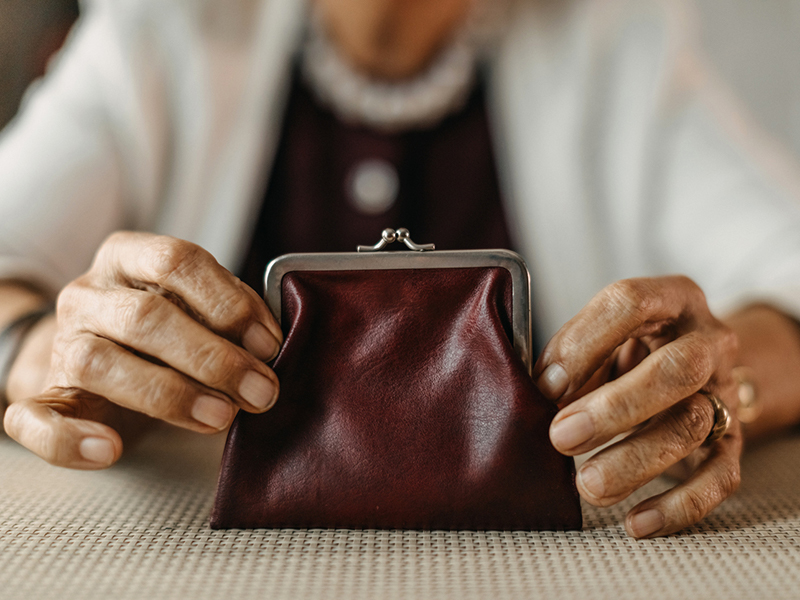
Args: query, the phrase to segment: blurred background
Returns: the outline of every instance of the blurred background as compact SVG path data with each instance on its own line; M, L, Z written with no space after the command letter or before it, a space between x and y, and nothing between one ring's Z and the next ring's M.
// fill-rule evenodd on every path
M695 0L700 13L703 39L707 51L720 74L766 129L800 156L800 0Z
M800 157L800 0L695 0L700 13L703 38L708 52L721 75L765 128ZM0 128L12 118L29 83L44 72L49 57L60 45L78 14L78 0L0 0Z
M44 73L49 57L60 47L70 27L79 14L78 0L0 0L0 127L7 123L13 116L29 83Z

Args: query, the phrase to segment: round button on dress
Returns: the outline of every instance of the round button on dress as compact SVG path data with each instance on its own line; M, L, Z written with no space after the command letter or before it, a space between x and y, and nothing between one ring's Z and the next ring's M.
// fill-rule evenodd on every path
M397 199L399 190L399 179L395 167L390 163L381 159L369 159L357 164L351 171L347 179L346 185L349 199L352 205L360 212L369 215L379 215L391 208Z

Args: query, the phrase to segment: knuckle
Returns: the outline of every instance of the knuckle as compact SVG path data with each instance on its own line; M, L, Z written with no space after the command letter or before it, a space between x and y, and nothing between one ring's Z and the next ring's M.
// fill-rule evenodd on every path
M130 238L131 234L130 232L121 230L110 233L107 237L101 246L101 251L120 244L126 242Z
M128 293L119 301L117 318L122 330L127 332L131 335L137 334L143 338L147 337L153 330L158 328L162 321L161 314L170 304L168 300L156 294L141 292Z
M680 348L673 343L664 347L657 364L664 378L680 388L695 391L704 385L709 379L714 369L714 362L708 344L700 338L687 336L683 340Z
M563 362L568 362L570 358L581 356L583 353L584 343L570 332L565 332L560 338L553 357L551 357L551 361L556 360Z
M76 300L79 293L77 284L73 281L62 288L57 297L56 302L57 311L62 312L70 310L72 306L76 304Z
M160 236L153 241L149 249L150 266L154 271L156 283L163 283L185 274L191 270L193 266L205 259L205 252L197 245L187 241L166 236Z
M103 341L93 335L79 336L68 344L63 358L67 379L73 386L90 389L97 378L107 371L106 366L106 354Z
M704 293L699 285L691 278L685 275L676 275L675 279L677 282L687 293L699 298L705 299Z
M684 447L701 442L706 438L713 424L713 412L709 410L710 403L704 398L699 398L682 404L678 414L667 420L667 424L680 445Z
M624 430L636 425L640 420L635 401L631 402L627 396L611 386L599 399L600 411L602 415L594 419L594 422Z
M223 331L237 332L241 331L248 322L252 320L254 312L253 305L249 297L238 289L223 294L220 300L214 307L211 312L211 319Z
M741 479L740 468L737 461L731 461L716 473L715 482L701 489L686 487L683 491L679 509L686 524L692 524L701 520L716 506L731 495L738 489Z
M625 470L625 479L634 482L639 483L650 478L654 467L652 460L647 458L642 452L641 446L634 446L624 453L622 463Z
M61 318L68 318L73 316L78 312L85 302L85 288L82 284L80 279L71 282L61 289L56 298L56 313Z
M611 284L606 288L605 299L608 304L623 311L631 316L638 321L645 321L653 309L653 304L654 300L653 296L644 280L640 279L624 279Z
M122 230L111 233L102 243L96 253L89 270L86 275L94 274L102 277L104 273L107 275L112 272L115 272L121 261L125 255L125 248L131 245L136 236L140 234Z
M42 437L39 442L38 449L39 455L47 462L54 465L58 465L62 463L64 458L64 450L62 441L60 436L51 431L42 432Z
M130 235L130 233L125 231L115 231L108 235L102 243L96 253L93 265L93 268L108 261L110 257L114 252L116 247L126 242Z
M142 386L139 400L141 411L152 417L174 419L185 415L189 395L189 386L180 381L178 375L168 372L160 376L151 378Z
M7 434L14 439L30 449L47 462L54 465L63 464L65 456L65 445L59 430L46 427L35 427L25 426L31 421L26 417L30 416L30 404L32 400L14 403L7 409L4 420L4 426Z
M736 492L740 485L741 481L741 470L738 461L733 461L722 470L719 481L720 490L722 495L722 499L729 497Z
M42 426L31 413L37 400L29 399L11 405L7 410L4 421L4 425L8 435L28 448L48 463L55 465L63 465L69 463L71 456L71 448L70 441L63 428L52 425Z
M688 306L693 308L693 310L700 310L702 313L709 314L706 296L701 287L692 279L685 275L675 275L670 278L674 284L674 288L680 291Z
M700 492L688 486L684 491L681 506L681 511L683 514L683 522L687 524L694 524L701 520L707 513L709 509L709 500L706 493Z
M244 362L237 352L231 350L218 343L206 343L197 347L192 358L192 363L195 367L196 378L212 388L218 389L225 386L230 381L231 377L244 369Z
M705 293L701 287L693 280L683 275L690 293L698 307L702 307L706 313L710 313Z

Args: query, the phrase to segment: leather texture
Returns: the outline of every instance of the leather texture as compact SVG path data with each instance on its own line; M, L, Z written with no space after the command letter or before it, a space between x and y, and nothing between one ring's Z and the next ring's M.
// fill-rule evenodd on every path
M282 307L285 342L273 366L281 382L281 396L273 409L259 416L240 411L231 428L224 453L211 525L215 528L255 528L260 527L512 530L549 530L580 529L582 521L573 460L554 451L547 433L556 408L537 390L511 343L511 275L503 268L489 268L292 272L282 280Z

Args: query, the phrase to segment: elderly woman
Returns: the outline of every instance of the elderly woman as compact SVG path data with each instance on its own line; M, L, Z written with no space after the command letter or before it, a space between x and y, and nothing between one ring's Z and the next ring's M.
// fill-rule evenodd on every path
M124 451L120 432L147 416L200 432L214 433L228 427L238 409L260 414L279 400L279 382L267 364L282 342L281 331L254 288L268 258L289 250L346 250L371 241L382 228L399 224L443 247L514 246L532 267L537 329L544 346L533 373L541 390L561 406L549 432L554 447L566 455L585 454L632 430L583 464L576 479L581 496L595 505L613 505L670 467L683 467L683 482L631 509L625 527L636 538L672 533L700 519L737 488L743 435L738 420L726 422L721 398L735 414L740 392L757 387L761 413L746 429L756 436L800 421L800 338L793 318L800 315L800 208L775 167L710 83L689 36L681 3L637 0L535 2L523 0L473 6L473 0L317 0L310 9L295 0L95 1L82 20L55 68L1 140L0 158L0 327L6 327L2 385L8 405L3 425L10 436L51 463L82 470L109 467ZM41 309L58 292L56 315Z

